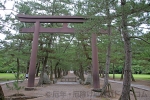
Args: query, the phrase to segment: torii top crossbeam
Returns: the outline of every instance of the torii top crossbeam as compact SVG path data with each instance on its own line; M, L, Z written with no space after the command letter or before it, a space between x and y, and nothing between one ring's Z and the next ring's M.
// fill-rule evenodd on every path
M27 15L18 14L17 16L19 21L29 23L36 23L34 22L39 21L41 23L81 23L85 22L88 18L76 16L53 16L39 15L41 16L37 15L39 16Z
M64 23L63 26L63 28L47 28L39 27L39 32L42 33L42 32L47 33L73 33L75 32L74 28L69 28L67 27L67 23L82 23L88 20L90 18L85 17L73 16L54 16L40 15L36 16L38 15L32 16L34 15L28 15L18 14L17 16L19 21L27 23L36 23L38 21L40 23ZM22 33L33 33L34 31L35 26L34 26L30 28L23 28L19 31ZM100 33L104 34L108 33L108 31L103 29L102 30L101 28Z

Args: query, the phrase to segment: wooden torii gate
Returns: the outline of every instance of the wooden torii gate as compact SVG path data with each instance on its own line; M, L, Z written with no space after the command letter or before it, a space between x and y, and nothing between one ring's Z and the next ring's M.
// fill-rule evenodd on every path
M33 27L29 28L23 28L19 31L22 33L34 33L33 36L32 48L30 60L29 70L28 87L34 87L35 74L36 70L36 60L37 56L38 44L39 33L75 33L75 29L73 28L69 28L67 27L67 23L82 23L89 19L88 18L73 16L40 16L36 16L26 15L18 14L17 16L19 21L27 23L35 23L35 25ZM93 68L92 72L93 80L93 87L94 89L98 89L100 88L99 73L98 54L98 50L96 45L97 43L97 38L96 34L92 34L92 64ZM40 23L63 23L63 27L61 28L44 28L40 26ZM108 32L105 30L100 30L100 33L102 33L106 34Z

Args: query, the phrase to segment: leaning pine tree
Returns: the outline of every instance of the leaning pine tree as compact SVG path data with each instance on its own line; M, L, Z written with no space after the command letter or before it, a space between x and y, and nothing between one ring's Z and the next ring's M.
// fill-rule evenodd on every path
M122 16L122 33L124 41L125 53L125 62L124 75L123 84L122 93L120 99L121 100L129 100L130 96L130 92L131 78L131 61L132 57L131 48L130 38L129 34L127 30L127 16L125 8L126 10L126 0L121 0Z
M108 34L108 45L106 55L106 63L105 72L104 85L103 86L101 95L102 95L106 94L106 90L108 86L108 90L110 85L108 81L109 75L110 60L111 50L111 23L110 10L109 5L110 7L109 3L110 5L109 0L106 0L105 2L106 6L106 10L107 20L106 18L107 22ZM109 89L108 92L110 91Z

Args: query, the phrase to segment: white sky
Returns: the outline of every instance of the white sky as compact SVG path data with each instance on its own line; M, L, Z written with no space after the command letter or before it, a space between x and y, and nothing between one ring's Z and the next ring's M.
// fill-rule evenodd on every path
M10 1L6 2L5 6L6 8L7 9L12 9L14 2L15 1L8 0ZM5 17L5 14L8 14L12 12L11 10L4 10L0 10L0 15L1 17ZM4 36L1 32L0 35L0 39L4 39L5 38L5 34ZM3 1L5 0L1 0Z

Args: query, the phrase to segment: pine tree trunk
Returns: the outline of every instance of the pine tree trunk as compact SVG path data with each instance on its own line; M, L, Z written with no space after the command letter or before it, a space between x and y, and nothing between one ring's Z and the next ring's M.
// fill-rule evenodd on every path
M1 85L0 86L0 100L5 100L3 91Z
M30 61L27 62L26 74L28 74L29 73L29 69Z
M105 72L103 68L102 70L102 78L106 77L105 76Z
M135 81L134 77L131 71L131 77L132 81L136 82Z
M113 64L113 79L115 79L115 75L114 66L114 62Z
M57 76L57 68L56 65L54 71L55 79L59 78Z
M58 77L59 79L61 76L61 69L59 68L57 69Z
M103 93L101 94L105 94L106 88L107 90L108 83L109 73L110 63L111 49L111 22L110 13L109 6L109 2L110 1L106 0L106 9L107 13L106 11L107 15L107 20L108 34L108 44L106 58L106 66L105 73L104 84L102 90Z
M43 78L45 70L45 69L47 62L48 58L48 54L47 54L44 59L43 64L43 65L40 77L39 81L37 85L38 86L42 85L44 80Z
M50 75L50 79L52 82L53 78L53 73L52 64L50 67L51 72Z
M38 83L37 86L39 86L43 84L43 82L44 78L43 80L45 66L44 67L43 65L42 70L40 74L40 78Z
M124 71L125 67L125 61L122 69L122 72L120 80L123 80Z
M123 87L121 97L120 99L123 100L129 100L130 96L130 92L131 78L131 58L132 60L131 47L130 39L129 35L127 31L127 16L125 10L126 0L121 0L122 12L122 32L124 40L125 50L125 67L124 72Z
M19 58L17 58L17 78L16 76L17 80L17 84L18 83L20 71L20 65Z
M80 64L80 71L79 69L80 73L80 79L84 81L85 81L83 68L82 64Z
M40 66L40 62L39 60L36 70L37 68L36 73L36 77L38 77L39 70Z
M55 79L59 78L58 77L57 68L58 70L57 66L59 65L60 61L60 59L56 64L54 70Z
M100 68L99 66L99 74L101 78L102 75L102 68L100 64L99 63Z
M59 78L59 68L57 68L57 78Z

